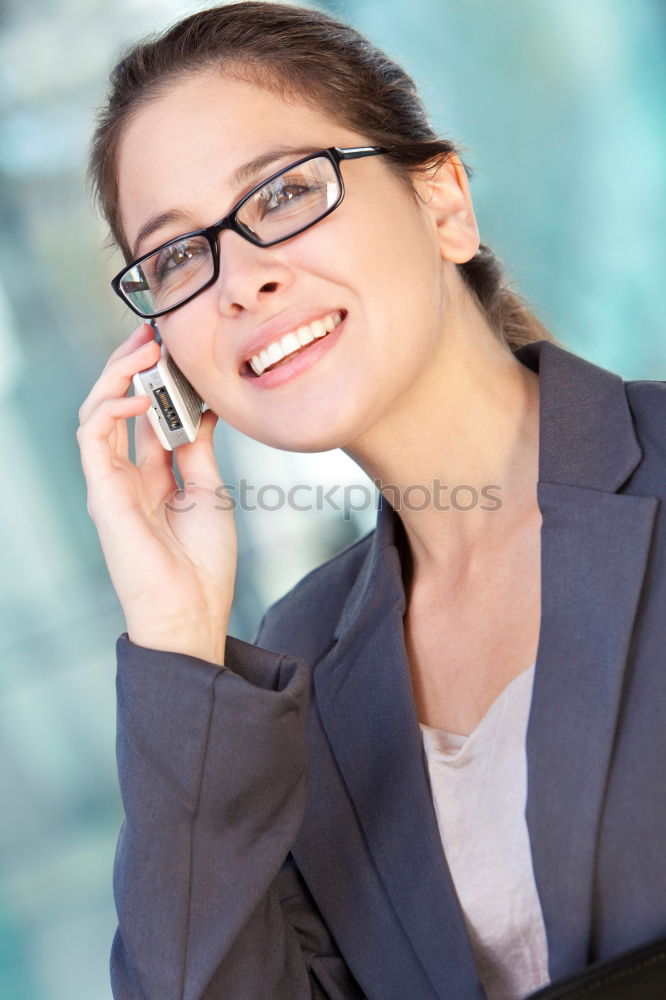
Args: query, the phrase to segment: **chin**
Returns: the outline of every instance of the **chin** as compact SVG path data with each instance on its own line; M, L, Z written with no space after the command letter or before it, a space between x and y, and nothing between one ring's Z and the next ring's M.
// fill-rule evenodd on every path
M307 453L327 451L339 448L357 436L364 422L364 409L349 391L341 393L338 384L334 387L322 385L315 388L307 386L301 394L294 393L290 400L280 400L280 405L271 405L272 401L267 400L262 410L253 412L244 407L245 419L235 424L247 435L267 445L282 450Z
M347 439L344 434L327 431L319 431L315 428L310 428L306 434L303 429L292 435L280 434L258 431L248 435L264 444L280 450L302 453L319 453L341 448Z
M350 439L356 436L358 425L348 410L338 409L329 414L321 411L309 414L306 408L295 415L279 415L272 421L255 422L252 426L241 427L244 433L262 443L280 450L307 453L325 452L343 447Z

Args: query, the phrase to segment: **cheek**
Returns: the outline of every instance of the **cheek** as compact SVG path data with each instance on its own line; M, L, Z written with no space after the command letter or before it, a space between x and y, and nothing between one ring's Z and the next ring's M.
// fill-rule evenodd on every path
M404 338L407 330L412 351L422 339L428 340L428 333L440 320L441 266L437 247L432 235L420 221L412 215L406 214L404 218L378 225L358 261L358 271L366 276L368 288L372 288L381 313L398 339Z
M206 401L210 399L210 387L218 374L214 354L215 332L215 314L210 303L206 302L208 295L204 292L198 299L191 302L184 309L162 318L159 322L159 329L163 341L176 364Z
M352 243L351 249L359 259L359 267L392 285L397 281L396 294L403 295L404 289L422 285L425 279L430 281L433 267L437 264L438 252L434 238L418 208L401 189L392 190L379 202L361 209L361 224Z
M293 263L304 272L321 276L352 290L363 308L372 309L373 315L391 318L408 315L414 316L418 309L431 309L433 288L437 281L440 264L436 242L417 211L403 196L402 200L396 198L393 203L383 200L380 205L360 202L347 204L347 213L341 212L328 233L321 232L322 239L318 239L314 229L311 242L294 249Z

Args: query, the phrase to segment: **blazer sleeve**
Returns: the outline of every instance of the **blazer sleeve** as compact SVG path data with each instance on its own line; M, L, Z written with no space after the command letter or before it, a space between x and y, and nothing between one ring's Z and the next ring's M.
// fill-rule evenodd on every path
M136 646L125 633L117 642L117 763L125 817L119 838L114 869L114 891L119 923L111 951L111 982L115 1000L356 1000L362 996L288 856L304 817L307 777L305 722L309 698L309 674L305 662L229 637L222 668L195 657Z

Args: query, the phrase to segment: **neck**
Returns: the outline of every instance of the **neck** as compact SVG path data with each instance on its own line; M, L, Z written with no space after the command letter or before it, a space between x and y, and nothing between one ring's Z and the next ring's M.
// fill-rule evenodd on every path
M480 310L466 295L461 321L448 326L435 356L420 378L375 425L344 449L376 483L402 519L411 550L412 572L435 580L442 572L450 576L452 566L474 568L475 562L481 564L491 549L498 552L527 521L537 516L539 377L519 362L508 348L497 340Z

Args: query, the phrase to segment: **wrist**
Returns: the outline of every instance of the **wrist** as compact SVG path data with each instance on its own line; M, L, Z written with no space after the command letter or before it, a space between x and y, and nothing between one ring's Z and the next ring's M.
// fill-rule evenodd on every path
M187 633L170 630L159 630L134 627L128 624L127 630L130 641L136 645L160 651L192 656L219 666L224 666L225 649L227 630L225 623L212 635L210 628L205 631L188 629Z

